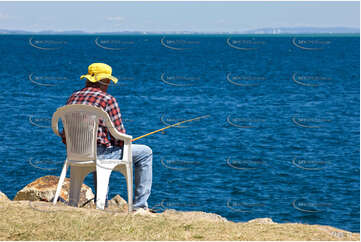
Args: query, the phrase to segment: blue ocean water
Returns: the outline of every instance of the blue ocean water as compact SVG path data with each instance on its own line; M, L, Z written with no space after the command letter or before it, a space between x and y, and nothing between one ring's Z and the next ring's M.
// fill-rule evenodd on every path
M269 217L278 222L294 222L329 225L355 232L360 232L360 108L360 55L359 36L306 35L263 36L241 35L186 35L90 36L1 35L0 40L0 78L2 85L0 99L1 116L0 121L0 189L12 199L18 190L37 178L46 175L59 175L66 155L65 147L50 128L51 114L59 107L63 105L71 94L85 85L78 77L87 72L87 66L94 62L103 62L112 66L114 75L119 78L119 85L109 87L108 92L118 100L127 133L135 137L179 121L205 115L209 115L199 120L149 136L136 142L150 146L153 150L153 187L149 201L150 207L217 213L233 221L245 221L260 217ZM126 182L120 173L113 173L110 182L110 197L119 194L126 198ZM93 187L92 176L87 176L85 183Z

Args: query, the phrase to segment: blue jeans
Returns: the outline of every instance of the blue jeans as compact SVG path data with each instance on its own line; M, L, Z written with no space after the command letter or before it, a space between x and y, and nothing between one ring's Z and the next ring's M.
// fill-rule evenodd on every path
M134 167L134 183L135 189L134 196L133 209L142 208L148 208L148 204L147 201L149 197L151 192L152 180L152 159L153 157L151 148L145 145L137 144L132 144L132 156ZM122 147L114 147L106 148L103 146L97 146L97 159L122 159ZM95 187L95 194L96 192L96 172L93 172L94 183ZM107 207L108 193L106 197L106 202L105 206Z

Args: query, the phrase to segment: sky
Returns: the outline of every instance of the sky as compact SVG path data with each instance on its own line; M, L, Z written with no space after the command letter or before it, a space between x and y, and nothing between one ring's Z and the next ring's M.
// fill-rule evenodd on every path
M305 2L299 1L297 2L0 2L0 29L36 31L49 30L57 31L80 30L88 32L139 31L191 31L214 32L242 31L261 28L274 27L347 27L360 28L360 3L355 1L351 2Z

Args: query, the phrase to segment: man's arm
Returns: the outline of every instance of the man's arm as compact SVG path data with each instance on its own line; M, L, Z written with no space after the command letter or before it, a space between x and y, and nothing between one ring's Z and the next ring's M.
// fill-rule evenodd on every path
M106 106L106 111L108 114L114 126L118 131L122 133L126 133L121 117L120 109L116 100L113 96L109 101L107 107ZM109 133L112 145L114 146L118 146L122 147L123 145L123 141L119 140L117 140Z

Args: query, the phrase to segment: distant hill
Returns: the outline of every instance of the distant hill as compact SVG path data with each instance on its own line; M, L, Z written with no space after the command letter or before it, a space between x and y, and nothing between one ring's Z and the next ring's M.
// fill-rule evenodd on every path
M359 28L337 27L329 27L325 28L317 27L282 27L278 28L263 28L245 31L242 33L253 34L302 34L321 33L360 33L360 29Z
M14 30L0 29L0 34L36 34L48 35L57 34L70 34L68 35L77 34L87 34L86 32L82 31L53 31L49 30L36 32L32 31L18 30Z
M30 34L39 35L76 35L99 34L104 34L108 35L117 34L123 35L130 34L190 34L311 34L324 33L337 34L348 33L355 34L360 33L360 28L338 27L287 27L273 27L271 28L264 28L254 29L243 31L236 31L212 32L208 32L194 31L196 32L188 31L169 31L165 32L159 31L129 31L107 32L87 32L78 30L70 31L56 31L48 30L35 32L35 31L18 30L14 30L0 29L0 35L5 34L32 35Z

